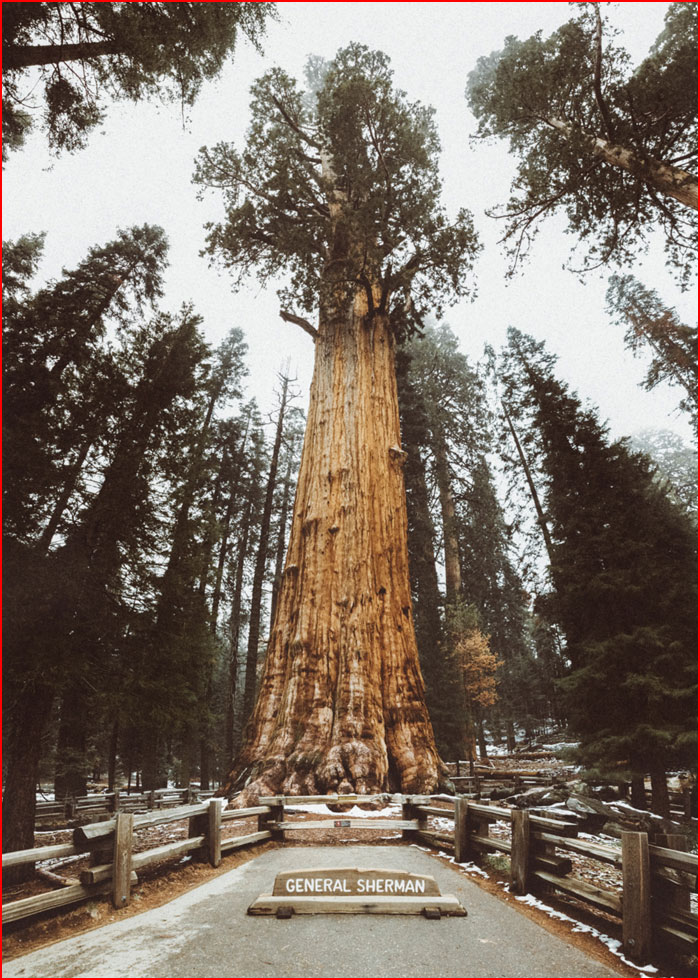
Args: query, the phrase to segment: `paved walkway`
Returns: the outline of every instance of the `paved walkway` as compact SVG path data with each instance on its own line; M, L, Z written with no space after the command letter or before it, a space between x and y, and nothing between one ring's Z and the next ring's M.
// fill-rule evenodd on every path
M53 945L4 964L3 977L47 978L264 978L503 977L607 978L618 975L475 885L468 878L416 847L346 846L273 849L161 907ZM294 917L288 920L246 915L247 906L262 892L269 892L279 870L357 866L405 870L434 875L443 894L453 893L468 910L468 918L444 918L434 922L417 916L330 915Z

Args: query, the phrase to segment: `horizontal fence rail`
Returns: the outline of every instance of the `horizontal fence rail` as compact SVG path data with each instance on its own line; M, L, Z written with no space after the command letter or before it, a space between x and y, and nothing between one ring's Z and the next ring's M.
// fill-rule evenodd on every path
M686 841L684 835L665 835L664 845L650 844L647 833L623 832L620 848L577 839L577 822L542 816L527 810L490 806L458 796L452 808L423 805L404 807L404 814L415 813L422 825L415 836L423 842L452 850L457 863L479 862L480 856L486 853L508 854L510 858L510 889L516 894L550 894L560 892L620 918L625 955L632 961L647 962L652 951L697 952L698 924L697 915L690 912L690 894L697 891L697 857L684 852ZM601 888L572 874L572 863L566 853L580 855L622 870L622 889ZM431 831L427 826L428 817L453 817L453 833ZM499 822L510 824L510 841L490 836L490 826Z
M71 821L81 818L123 811L144 811L191 804L203 801L213 796L213 791L204 790L192 787L183 789L163 789L137 793L119 790L56 801L37 800L35 822L39 824L61 820Z
M223 811L223 799L215 798L198 804L141 814L121 809L112 819L76 827L73 831L73 842L6 853L2 857L3 869L54 859L89 855L92 866L80 872L80 883L61 887L57 890L4 903L2 907L3 924L8 924L51 910L71 906L98 896L110 895L114 906L118 909L129 904L132 886L138 882L136 871L191 854L217 868L224 854L277 837L276 830L267 826L270 814L278 815L276 808L265 806ZM184 820L188 821L187 838L138 852L134 852L134 835L139 830ZM230 836L233 823L257 816L258 831L240 836Z

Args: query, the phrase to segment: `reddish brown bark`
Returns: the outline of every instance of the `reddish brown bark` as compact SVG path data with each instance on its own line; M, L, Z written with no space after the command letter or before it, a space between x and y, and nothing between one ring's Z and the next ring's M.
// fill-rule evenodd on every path
M347 302L335 304L319 325L309 411L288 552L258 700L245 746L228 781L229 793L247 786L243 799L267 793L303 794L386 791L433 792L443 773L425 703L412 618L406 536L406 510L394 361L394 339L385 314L367 315L367 293L359 287Z

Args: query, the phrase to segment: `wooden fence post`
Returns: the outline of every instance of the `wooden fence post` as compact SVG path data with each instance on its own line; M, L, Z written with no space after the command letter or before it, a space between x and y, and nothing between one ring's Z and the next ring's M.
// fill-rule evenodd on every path
M209 803L208 812L208 826L207 835L208 855L210 864L214 867L219 867L222 858L221 849L221 838L223 801L219 798L212 798Z
M682 873L666 868L662 874L653 875L651 884L652 898L652 907L657 910L690 912L690 894L693 889L691 883L686 880ZM685 834L656 834L654 840L656 845L666 848L684 852L688 852L688 840Z
M636 832L622 832L623 896L623 949L626 956L631 960L638 963L645 963L649 961L651 950L651 907L650 866L647 834Z
M455 850L455 861L459 864L466 863L470 858L469 831L468 808L468 801L465 797L461 796L455 800L454 834Z
M284 830L278 829L271 826L272 823L280 823L284 821L284 802L270 805L270 812L265 814L258 814L258 831L270 831L272 840L284 842Z
M418 816L414 805L411 800L411 796L404 799L402 806L402 819L407 820L413 820ZM416 836L415 831L408 829L403 829L401 833L402 840L406 842L411 842L415 840Z
M112 901L115 908L121 908L127 906L130 900L132 864L133 827L134 821L134 813L118 812L116 816L116 822L114 834L113 855Z
M530 817L527 810L513 809L512 814L511 862L511 880L510 889L514 894L523 895L529 891L530 875Z

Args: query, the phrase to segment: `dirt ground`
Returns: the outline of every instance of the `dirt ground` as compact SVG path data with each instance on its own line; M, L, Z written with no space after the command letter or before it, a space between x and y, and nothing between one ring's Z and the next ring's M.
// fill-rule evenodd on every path
M115 910L106 898L100 898L72 909L47 913L28 922L8 925L4 933L4 957L11 959L67 938L166 904L172 899L254 858L268 849L283 846L342 845L347 842L404 846L400 835L385 830L351 829L341 840L337 829L330 827L328 831L318 830L287 832L285 845L269 842L224 856L219 868L181 859L139 872L139 883L133 890L131 904L125 909ZM540 910L516 901L503 887L504 871L485 867L484 871L489 877L469 873L470 880L535 921L548 931L602 962L623 976L634 977L644 975L626 967L598 941L590 935L573 932L571 924L552 919ZM186 821L151 829L138 833L135 850L141 851L187 835ZM69 863L54 864L52 870L71 884L76 879L80 870L88 865L88 858ZM27 885L10 888L5 894L5 901L46 890L46 883L36 880ZM557 906L572 917L585 922L587 912L582 906L565 905L557 901ZM70 831L62 831L50 836L42 835L41 844L57 843L70 838ZM252 822L242 821L236 827L236 835L250 833L255 829ZM318 815L297 813L294 820L318 820ZM455 868L449 857L435 850L436 857ZM594 925L601 927L600 919Z

